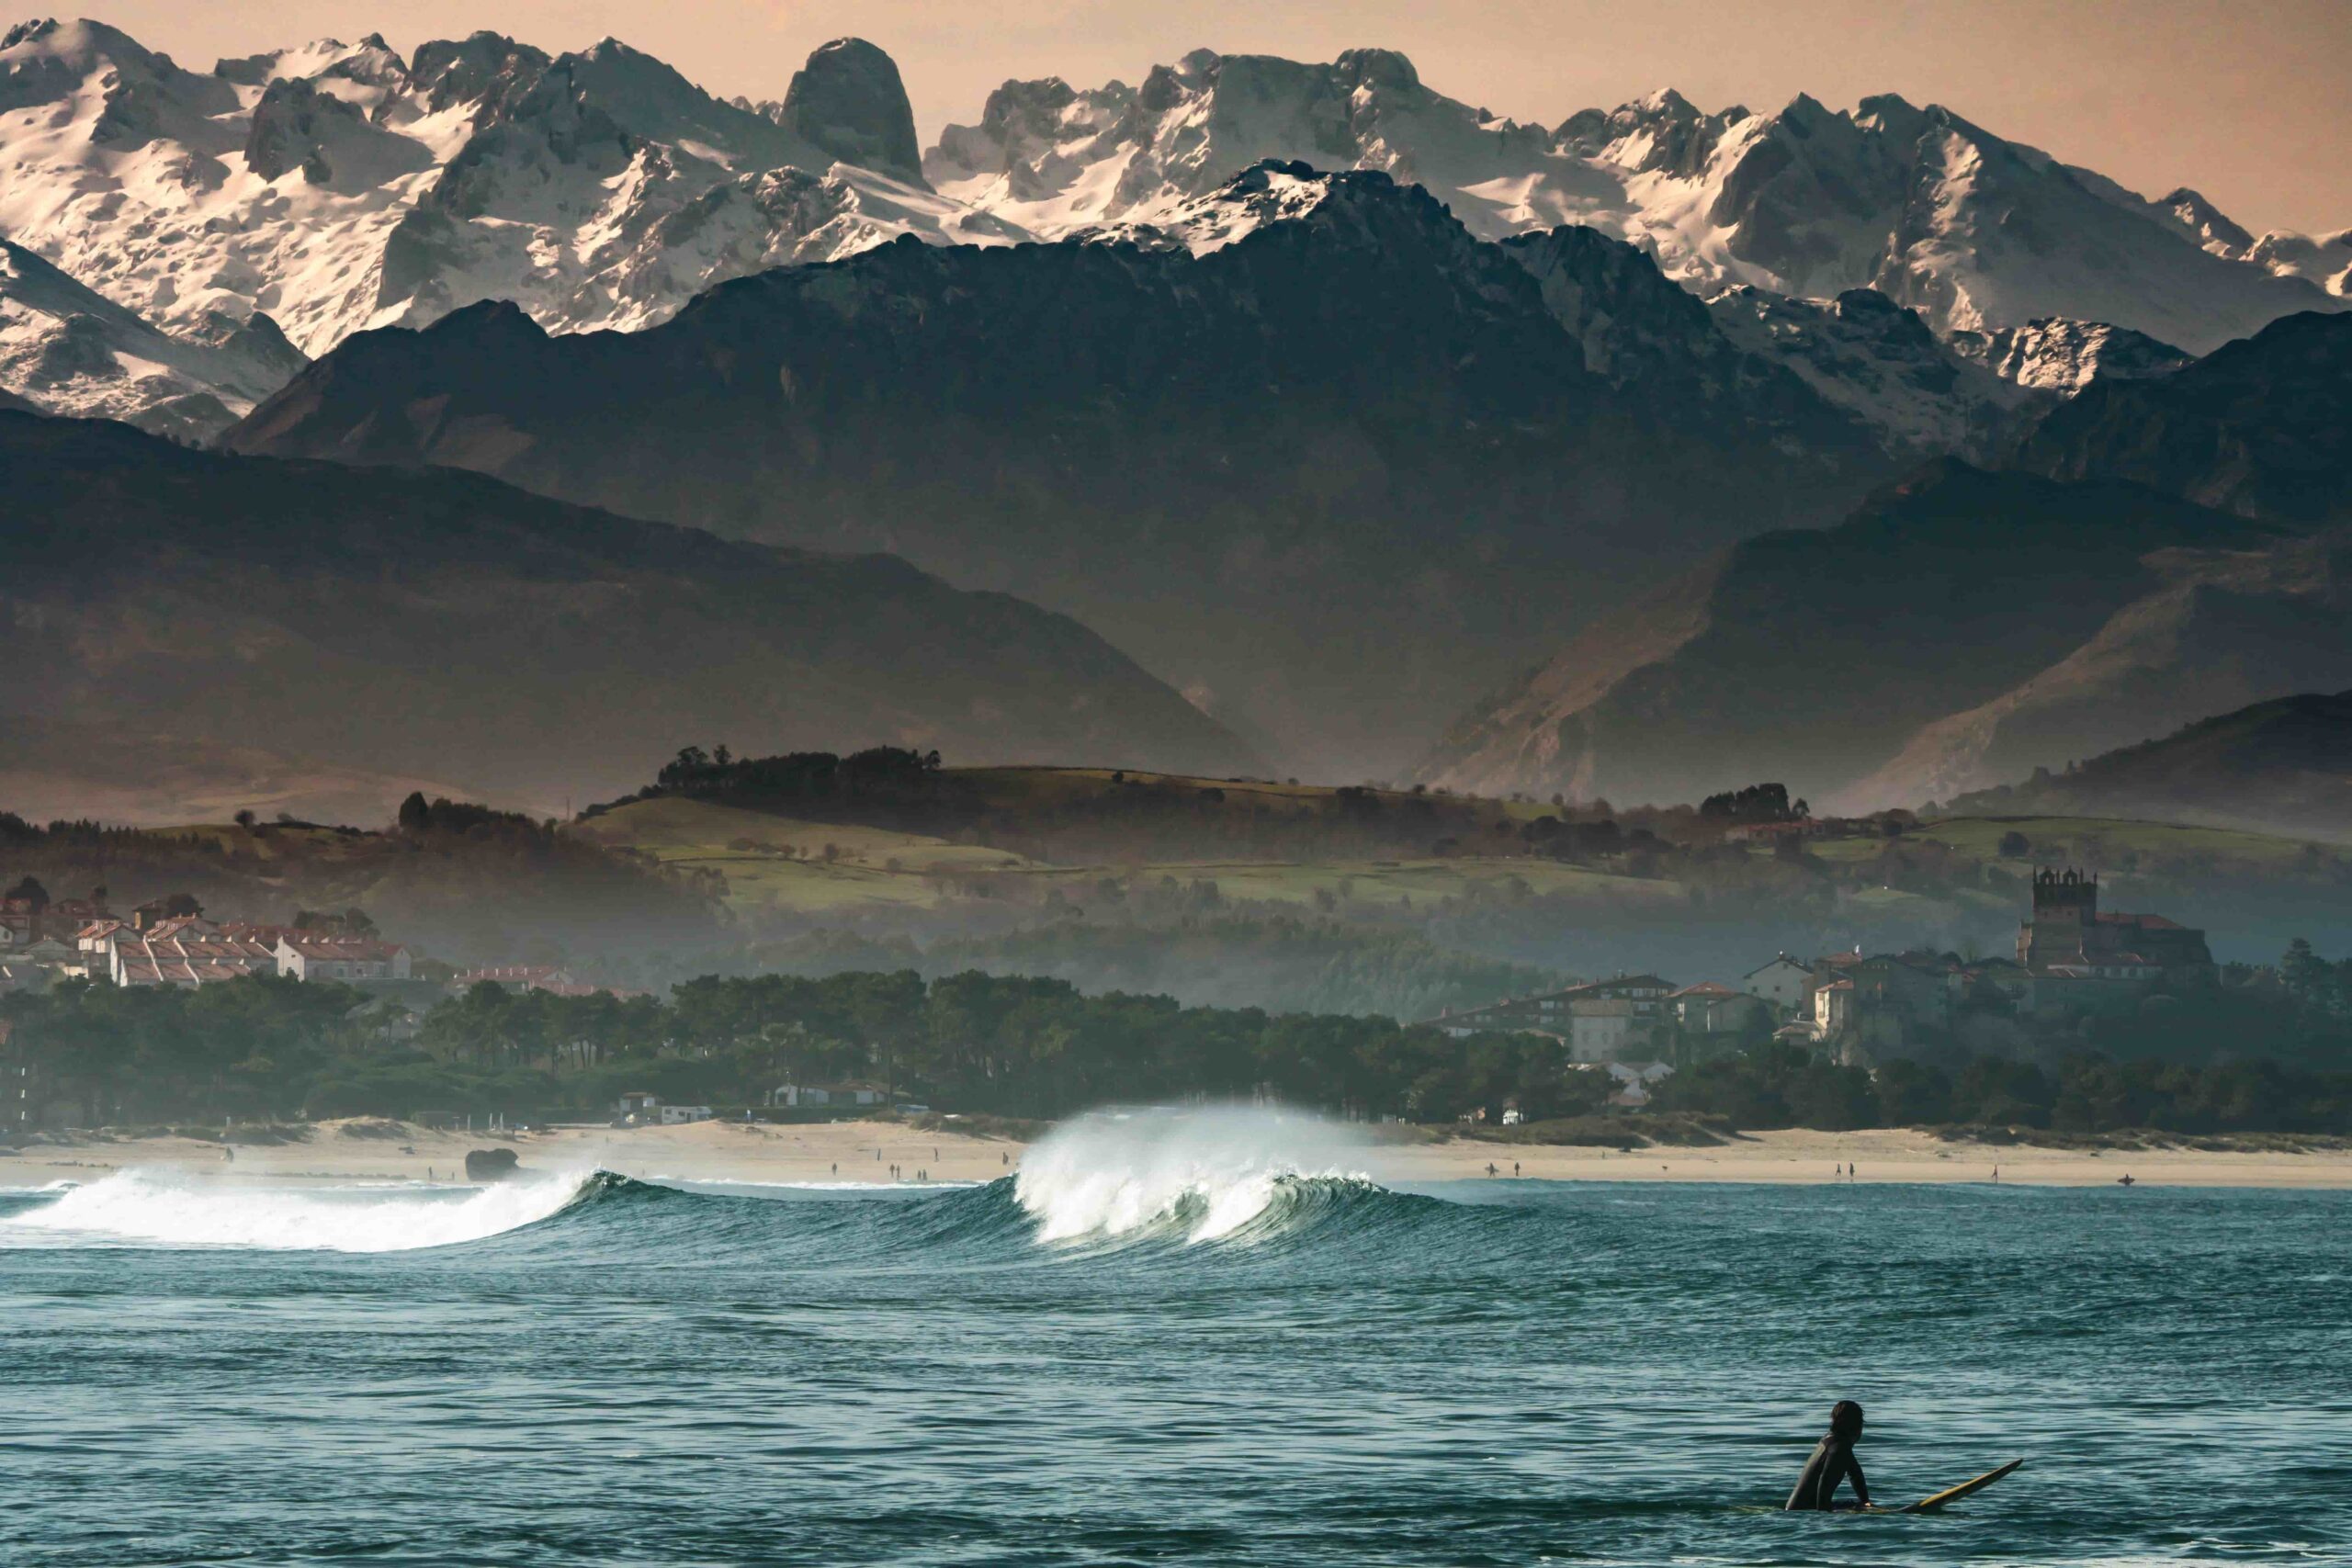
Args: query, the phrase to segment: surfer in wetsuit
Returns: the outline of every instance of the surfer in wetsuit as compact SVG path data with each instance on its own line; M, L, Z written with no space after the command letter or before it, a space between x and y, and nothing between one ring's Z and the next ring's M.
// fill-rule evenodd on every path
M1831 1500L1841 1481L1849 1482L1855 1501L1841 1506L1866 1508L1871 1505L1867 1483L1853 1450L1865 1427L1862 1407L1847 1399L1833 1406L1829 1430L1813 1450L1800 1479L1784 1506L1784 1511L1826 1511L1842 1506Z

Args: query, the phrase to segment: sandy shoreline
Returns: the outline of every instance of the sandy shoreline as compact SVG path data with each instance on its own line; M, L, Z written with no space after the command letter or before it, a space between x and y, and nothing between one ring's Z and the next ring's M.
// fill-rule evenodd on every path
M649 1128L566 1127L511 1136L410 1129L390 1138L354 1135L348 1123L321 1123L307 1141L270 1145L239 1145L229 1161L218 1144L166 1137L31 1145L0 1160L0 1189L39 1187L61 1179L92 1181L120 1168L175 1169L222 1180L339 1181L460 1180L467 1150L511 1146L527 1170L608 1170L639 1177L753 1183L854 1182L885 1185L922 1175L933 1181L987 1181L1017 1169L1026 1145L1007 1140L919 1132L891 1122L847 1122L797 1126L754 1126L713 1122ZM2072 1150L1950 1143L1905 1129L1843 1133L1766 1132L1714 1146L1613 1152L1593 1148L1474 1142L1368 1146L1361 1156L1363 1171L1390 1185L1486 1179L1490 1164L1501 1177L1551 1180L1815 1183L1853 1179L1867 1183L1984 1182L2040 1185L2112 1185L2127 1174L2143 1185L2352 1189L2352 1151Z

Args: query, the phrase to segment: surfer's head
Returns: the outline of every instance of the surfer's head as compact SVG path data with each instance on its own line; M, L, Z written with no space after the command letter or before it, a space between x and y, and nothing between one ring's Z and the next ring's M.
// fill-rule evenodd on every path
M1849 1441L1860 1438L1864 1427L1864 1416L1862 1407L1852 1400L1841 1400L1834 1406L1831 1414L1830 1427L1832 1433Z

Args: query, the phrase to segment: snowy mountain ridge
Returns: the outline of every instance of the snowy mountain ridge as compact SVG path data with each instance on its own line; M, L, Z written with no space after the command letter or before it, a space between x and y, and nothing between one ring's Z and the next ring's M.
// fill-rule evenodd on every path
M952 126L920 153L905 89L887 52L854 38L821 46L775 102L714 97L653 57L614 40L558 56L491 32L423 44L406 60L374 35L225 60L200 74L98 21L25 22L0 35L0 234L172 342L213 342L246 323L314 355L365 327L423 324L480 299L513 299L549 331L647 328L716 283L775 266L836 260L907 234L935 244L1073 240L1209 250L1317 210L1324 188L1310 179L1228 183L1269 161L1381 172L1427 187L1483 240L1582 224L1642 249L1694 294L1829 301L1865 287L1911 309L1966 357L2030 389L2066 390L2084 373L1962 345L2041 322L2102 323L2200 354L2295 310L2335 309L2352 287L2352 236L2250 235L2190 190L2152 201L1937 108L1883 96L1837 114L1804 96L1777 112L1703 111L1670 90L1545 127L1509 120L1431 89L1402 53L1363 48L1321 64L1200 50L1127 85L1077 90L1057 78L1004 84L974 126ZM50 355L20 311L6 385L61 412L136 412L166 387L141 369L38 390L21 367ZM1943 370L1876 365L1866 377L1897 400L1871 416L1898 437L1939 440L1979 416L1919 403ZM172 397L198 391L242 412L247 370L216 385L184 365ZM1823 304L1806 354L1822 362Z
M0 386L20 389L28 402L50 412L123 420L160 434L203 440L218 434L285 383L308 362L261 313L241 322L217 313L176 334L165 333L129 310L85 288L35 254L0 238Z
M936 198L905 152L912 124L894 66L871 45L820 49L772 117L715 99L656 60L613 40L556 58L492 33L423 46L406 62L374 36L221 62L209 75L192 73L101 22L22 23L0 39L0 231L166 332L265 311L310 354L365 327L421 322L482 298L513 298L553 328L637 327L662 319L709 283L772 265L835 257L910 231L945 241L1001 237L1001 224ZM833 149L869 147L895 174L840 164Z
M1668 274L1704 296L1742 286L1817 299L1865 286L1921 310L1937 333L1996 331L2049 316L2113 323L2202 353L2292 310L2324 308L2347 291L2341 242L2275 234L2257 242L2191 191L2151 202L2102 177L1997 137L1945 108L1883 95L1836 114L1804 95L1773 114L1736 107L1710 114L1666 89L1608 111L1586 109L1551 130L1506 119L1436 92L1395 51L1360 49L1322 65L1199 50L1143 80L1080 92L1057 78L1008 83L990 96L978 126L949 126L924 163L935 188L1042 237L1142 229L1182 231L1221 178L1264 159L1380 170L1427 186L1486 239L1566 223L1589 225L1649 251Z

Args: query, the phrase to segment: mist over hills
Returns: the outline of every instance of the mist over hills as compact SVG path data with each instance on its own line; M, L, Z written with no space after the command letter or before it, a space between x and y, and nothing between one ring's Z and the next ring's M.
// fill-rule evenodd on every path
M1558 791L1578 798L1693 799L1733 776L1784 779L1822 810L1857 811L1944 798L2154 734L2258 696L2352 680L2352 621L2346 618L2345 535L2291 533L2108 480L2072 485L1945 461L1880 493L1832 529L1774 533L1729 548L1700 570L1599 623L1452 731L1423 765L1428 777L1461 789Z
M196 749L245 748L322 770L338 798L352 798L354 768L401 781L444 780L499 797L541 803L631 786L687 737L734 737L739 745L819 745L848 736L1003 761L1072 754L1230 773L1256 761L1234 738L1080 625L1002 595L958 592L888 556L832 557L752 545L548 501L475 475L445 470L375 471L188 452L118 425L0 413L0 463L10 476L7 527L0 532L0 658L16 677L0 689L7 726L96 726Z

